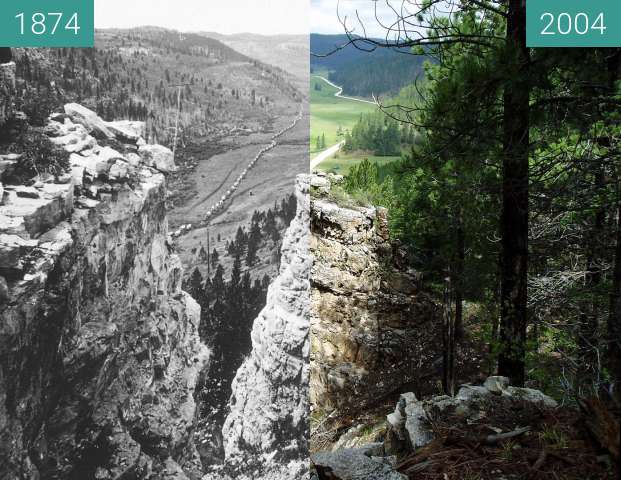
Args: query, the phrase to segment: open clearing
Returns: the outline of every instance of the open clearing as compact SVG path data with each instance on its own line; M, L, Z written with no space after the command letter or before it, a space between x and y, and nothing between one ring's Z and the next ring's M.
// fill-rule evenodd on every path
M318 76L312 75L310 83L311 115L311 136L310 141L311 155L324 149L317 148L316 138L325 135L326 148L335 145L344 138L336 136L339 126L342 131L351 130L362 114L374 112L377 108L374 104L352 99L335 97L339 89L328 83ZM324 72L316 75L327 76Z

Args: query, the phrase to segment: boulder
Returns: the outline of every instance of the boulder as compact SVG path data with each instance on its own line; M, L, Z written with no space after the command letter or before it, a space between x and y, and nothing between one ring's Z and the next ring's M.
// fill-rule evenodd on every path
M77 123L85 127L87 131L95 137L101 139L110 139L114 138L114 134L109 130L105 123L96 113L81 105L76 103L71 103L64 106L65 112L74 123Z
M176 171L176 167L174 161L173 152L169 149L160 145L144 145L139 148L139 154L145 165L155 168L164 173L168 173Z
M419 401L413 393L402 394L394 412L387 416L388 431L387 440L387 452L394 454L400 454L426 445L434 439L433 432L427 418L427 414L423 402Z
M0 233L0 269L21 269L23 259L23 255L36 246L36 241L30 240L26 240L16 235Z
M129 167L128 163L122 160L117 160L110 168L108 176L112 180L121 180L127 178L129 171Z
M46 184L40 189L36 189L38 196L34 199L34 193L24 187L19 187L9 192L6 200L0 208L0 232L18 235L25 239L35 237L48 230L67 217L73 211L73 194L74 186L71 182L67 184ZM27 196L22 196L27 191Z
M145 122L137 121L120 121L106 122L106 127L114 134L116 138L122 142L133 143L137 143L140 138L144 137L146 129L146 125Z
M383 459L374 455L373 449L363 448L359 449L345 449L334 452L321 452L310 456L312 464L318 473L320 478L326 478L332 480L407 480L406 476L395 471L390 463L382 461Z
M56 145L63 148L70 153L79 153L95 147L96 145L96 141L82 125L70 125L72 126L63 125L56 131L63 135L52 137L50 140Z

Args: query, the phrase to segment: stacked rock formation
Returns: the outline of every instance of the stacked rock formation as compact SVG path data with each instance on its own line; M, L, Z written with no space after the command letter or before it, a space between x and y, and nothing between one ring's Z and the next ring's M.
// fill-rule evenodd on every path
M428 346L441 335L435 304L417 288L416 273L405 267L404 254L390 241L386 210L381 208L346 206L340 205L332 199L331 190L343 177L316 175L311 179L311 252L314 260L311 277L312 297L311 362L311 404L322 409L336 409L343 412L350 408L361 410L433 370L429 366L437 359L429 354L437 350Z
M65 175L34 178L30 186L4 185L0 215L0 477L16 479L56 478L61 479L178 479L200 478L201 468L192 439L196 408L193 397L198 376L209 356L197 333L201 309L181 288L181 264L167 243L166 182L164 173L175 169L171 152L163 147L146 145L142 137L143 125L135 122L107 123L85 108L75 104L66 106L64 114L53 115L45 130L55 144L71 153L71 171ZM21 159L15 156L1 159L5 171ZM103 138L116 148L100 146L95 138Z

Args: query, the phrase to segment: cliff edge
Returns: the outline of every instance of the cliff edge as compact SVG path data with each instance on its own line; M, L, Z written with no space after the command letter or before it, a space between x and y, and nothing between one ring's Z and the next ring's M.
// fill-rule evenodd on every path
M429 373L431 363L436 360L429 345L441 335L436 306L419 288L416 272L408 269L405 254L390 238L386 208L356 206L340 197L346 196L341 187L343 177L321 174L311 178L311 253L313 260L311 279L312 326L311 333L311 405L323 411L357 412L374 404Z
M167 240L165 173L175 168L171 150L143 142L144 125L139 122L105 122L93 112L77 104L69 104L64 113L52 115L44 131L52 143L70 154L68 171L54 175L44 172L20 186L5 181L24 159L20 154L0 157L0 320L0 477L20 479L199 479L201 467L192 441L196 407L193 396L197 378L209 356L198 336L200 308L181 288L181 265Z

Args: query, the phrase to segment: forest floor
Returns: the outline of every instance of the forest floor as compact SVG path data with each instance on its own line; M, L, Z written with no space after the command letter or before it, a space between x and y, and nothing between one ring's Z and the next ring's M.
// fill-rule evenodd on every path
M608 449L619 452L619 426L613 422L607 409L600 401L588 400L586 409L573 405L550 409L541 408L535 404L517 403L509 409L501 406L487 410L484 416L473 422L453 413L430 419L436 439L428 445L399 460L397 469L412 480L611 480L620 478L620 471ZM376 404L365 411L342 415L315 410L311 416L311 451L316 452L383 441L387 432L386 416L393 412L401 394L410 391L421 399L443 394L442 386L438 379L442 378L441 361L437 370L431 370L425 378L418 378L415 383L378 400ZM477 331L474 322L465 324L467 336L459 343L456 358L457 385L468 383L481 385L487 376L493 375L488 362L488 347L482 332ZM518 427L529 427L528 431L509 439L490 444L482 440L486 435L514 430ZM592 433L594 429L603 433L597 437Z
M519 479L556 480L617 479L618 472L611 458L592 436L587 427L589 418L570 408L542 409L532 404L523 403L487 410L484 417L472 423L455 414L430 420L436 439L399 462L397 469L411 479L422 480L463 480ZM489 436L500 431L517 433L516 424L528 430L504 440L490 441Z

